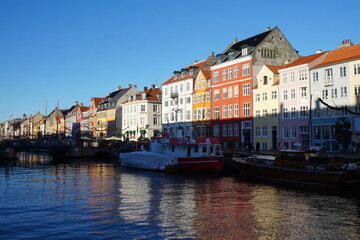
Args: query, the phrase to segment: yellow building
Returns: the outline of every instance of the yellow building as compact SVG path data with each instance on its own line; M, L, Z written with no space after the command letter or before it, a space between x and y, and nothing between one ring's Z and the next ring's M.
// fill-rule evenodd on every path
M281 66L276 66L264 65L256 77L257 81L253 89L253 127L254 131L253 136L254 136L253 140L254 150L258 146L260 150L267 150L276 149L279 142L279 95L278 91L279 77L278 70Z
M210 78L211 74L210 71L205 70L201 70L196 78L194 86L194 90L192 94L193 100L193 137L201 137L210 136L211 130L210 132L211 124L210 120L211 116L211 83Z

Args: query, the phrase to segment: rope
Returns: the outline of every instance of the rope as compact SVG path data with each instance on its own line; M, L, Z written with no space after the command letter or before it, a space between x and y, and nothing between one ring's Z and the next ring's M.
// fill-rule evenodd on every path
M357 115L360 116L360 113L355 113L357 112L352 111L346 106L341 107L337 107L331 106L325 102L320 98L316 99L318 100L327 107L333 110L340 110L345 111L353 115Z

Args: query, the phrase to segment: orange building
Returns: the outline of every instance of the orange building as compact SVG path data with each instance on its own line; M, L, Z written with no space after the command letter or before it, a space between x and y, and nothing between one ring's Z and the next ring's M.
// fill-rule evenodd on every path
M299 57L296 50L289 43L277 26L271 30L269 28L264 32L240 41L236 39L220 54L216 54L216 62L211 66L212 126L214 136L219 138L225 150L232 150L246 147L253 144L252 127L252 89L256 82L256 76L264 64L277 66L283 64L287 61L293 61Z
M193 98L193 137L203 137L210 136L211 122L210 123L211 115L211 87L210 83L211 83L210 79L211 73L209 70L201 70L195 80L194 86L194 90L192 94Z

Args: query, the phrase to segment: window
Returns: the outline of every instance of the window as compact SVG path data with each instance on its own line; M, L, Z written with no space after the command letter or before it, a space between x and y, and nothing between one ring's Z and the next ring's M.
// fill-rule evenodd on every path
M324 84L332 84L333 82L333 73L332 68L328 69L325 69L325 75Z
M225 105L222 106L223 110L222 117L225 118L227 118L227 106Z
M189 91L190 91L190 83L188 81L186 84L186 90Z
M168 87L164 88L164 95L167 96L168 94L168 88L166 88Z
M347 97L347 87L341 87L341 97Z
M164 101L165 108L166 107L168 107L168 101Z
M219 81L219 72L214 72L213 75L213 81L214 83Z
M228 98L232 98L233 94L233 90L231 89L233 89L231 85L229 88L228 86Z
M245 96L250 95L250 84L244 84L243 87L243 95Z
M322 93L322 98L324 99L328 99L328 90L326 89L327 90L323 90Z
M268 136L268 133L267 126L263 126L262 129L262 135L264 136Z
M283 90L283 99L284 101L288 100L288 91L287 90Z
M255 136L260 136L260 127L255 127Z
M288 127L284 127L284 138L289 138L289 132Z
M219 89L215 89L214 92L214 100L219 100L219 95L220 97L219 93Z
M145 112L145 105L141 105L141 112Z
M205 110L203 109L198 109L198 120L202 120L204 115L203 113L205 113L203 111Z
M222 71L222 80L226 80L227 74L227 70L225 69L223 70Z
M233 108L232 110L233 106L234 105L228 105L228 116L229 118L233 116L232 115L233 111L232 112Z
M264 92L262 95L262 100L265 101L267 100L267 92Z
M197 110L195 110L197 109L193 110L193 119L196 120L197 120ZM199 120L200 120L200 119L199 118Z
M282 83L285 84L287 83L287 73L283 73L282 76L282 81L283 79Z
M158 125L158 119L159 118L155 117L153 119L153 125Z
M214 125L214 136L217 137L220 135L219 132L219 125Z
M234 97L238 97L239 95L239 87L240 86L236 85L234 87Z
M211 94L206 94L206 101L210 101L211 100L210 97L211 99Z
M263 111L263 117L266 118L267 116L267 110L265 108Z
M318 77L318 72L313 72L313 82L318 82L319 78Z
M354 66L354 75L359 75L360 73L360 63L352 65Z
M291 72L290 75L290 82L294 82L295 80L295 76L294 72Z
M331 88L331 97L333 98L337 98L337 88L333 88L332 90Z
M330 126L328 125L324 125L322 130L323 130L323 139L330 139Z
M193 96L193 102L194 104L197 103L197 96Z
M296 138L297 134L296 129L296 127L291 127L291 138Z
M211 116L211 109L209 108L207 108L207 118L210 118Z
M233 136L233 124L228 124L228 136L231 137Z
M301 69L303 70L299 70L299 80L302 81L307 80L307 70L305 69Z
M295 100L296 94L294 87L292 90L291 88L291 93L290 97L293 101L294 98Z
M180 92L183 92L183 84L180 84Z
M289 115L288 108L284 107L283 110L283 119L285 119L289 118Z
M260 94L255 94L255 101L258 102L260 101Z
M291 107L290 110L290 115L291 113L290 117L292 118L296 118L296 108L295 107Z
M320 126L314 126L314 139L320 139L321 137L321 135Z
M222 89L222 98L225 99L227 98L227 88L226 87Z
M234 78L237 78L238 76L238 67L236 67L238 66L234 67Z
M204 93L202 96L201 94L202 102L205 102L205 99L206 95Z
M243 106L243 116L250 116L250 103L244 103Z
M190 120L191 118L191 112L192 111L188 110L186 112L186 120Z
M237 117L239 116L239 105L238 104L234 104L234 116Z
M268 84L268 80L267 76L264 76L263 81L263 85L267 85Z
M197 98L197 102L200 103L201 101L201 95L198 95Z
M219 107L214 107L214 119L218 119L219 117Z
M272 91L272 99L277 99L277 91Z
M245 76L250 74L249 68L249 64L243 64L242 67L242 75Z
M360 95L360 85L355 85L354 88L354 92L355 96L356 96Z
M153 105L153 112L158 112L158 105Z
M228 71L228 79L232 79L233 75L232 70L232 68L229 68Z
M240 124L236 123L234 125L234 136L239 136L239 125Z
M256 110L255 112L255 116L256 118L260 118L260 110Z
M307 99L307 87L300 87L300 95L302 99Z
M309 113L308 106L300 106L300 117L308 117L309 115Z
M228 125L224 124L222 126L222 135L223 137L227 137L227 126Z
M272 110L272 117L277 117L277 110L278 109L274 108Z
M346 66L342 66L344 67L340 67L340 77L346 77Z

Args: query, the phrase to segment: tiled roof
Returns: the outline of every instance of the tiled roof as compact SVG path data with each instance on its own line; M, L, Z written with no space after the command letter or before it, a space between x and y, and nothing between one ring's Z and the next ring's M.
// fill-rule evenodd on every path
M191 73L189 71L186 75L182 76L180 72L180 74L175 80L175 77L173 76L162 84L160 85L165 85L170 83L179 81L187 79L192 77L194 76L189 74ZM187 65L184 69L188 69L192 66L200 68L206 61L207 60L201 60L203 61L196 62L192 64Z
M93 101L94 101L95 108L99 106L98 105L105 99L103 98L97 97L93 97Z
M211 75L211 71L207 70L201 70L205 78L206 79L210 79Z
M143 100L141 96L142 96L143 93L146 93L146 99L144 100L153 101L161 101L158 96L162 94L162 90L159 88L151 88L137 94L136 95L136 99L130 102L141 100ZM123 104L131 101L127 100L123 102Z
M319 53L307 56L301 57L294 61L290 63L282 65L280 69L282 69L287 68L304 64L309 63L315 60L323 55L327 53L328 52L321 52L323 53Z
M278 70L284 66L282 65L279 66L265 65L270 71L276 74L278 74Z
M322 62L314 67L315 68L339 63L357 59L360 59L360 44L358 44L352 46L334 50L328 52L327 56L326 56Z
M272 30L268 31L266 31L248 38L231 44L228 48L224 50L223 55L231 49L238 51L241 51L241 47L245 45L253 47L255 47L262 41L267 37Z

